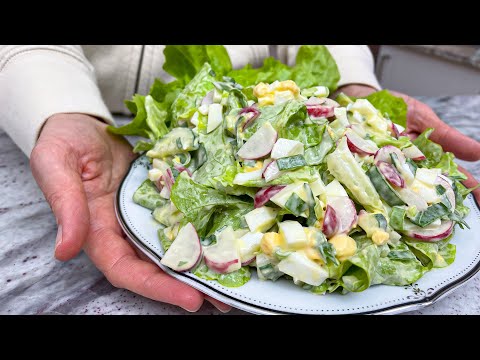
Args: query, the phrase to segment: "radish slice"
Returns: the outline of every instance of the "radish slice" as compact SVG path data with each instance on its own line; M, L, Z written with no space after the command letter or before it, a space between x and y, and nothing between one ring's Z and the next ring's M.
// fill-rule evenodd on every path
M230 226L221 232L217 239L217 244L204 248L204 254L205 264L211 269L220 273L229 273L238 270L241 266L241 262L237 245L235 234L231 226Z
M240 157L244 159L256 159L264 157L270 153L277 139L277 133L270 123L267 122L261 126L248 140L240 149L237 154Z
M307 106L312 106L321 105L325 103L325 98L311 97L303 103Z
M351 128L357 135L359 135L362 139L366 137L367 134L365 130L362 125L358 124L352 124L347 127Z
M165 198L170 198L171 190L175 181L173 174L170 168L167 168L165 174L163 177L163 181L164 179L165 186L162 190L162 194L163 193Z
M273 161L266 167L262 175L265 180L267 183L277 178L283 174L283 172L279 170L278 166L276 161Z
M163 183L162 185L163 180L163 176L159 176L161 177L156 181L154 183L155 185L158 190L158 191L162 191L163 187Z
M417 146L413 145L411 146L406 148L402 150L406 157L411 159L415 161L419 161L424 160L426 159L425 155L419 150Z
M368 142L360 137L360 136L351 129L347 129L345 134L347 139L347 144L351 152L357 153L361 155L374 155L379 150L377 146Z
M393 137L398 138L400 135L400 133L398 129L395 124L396 123L390 122L389 129L390 127L390 131Z
M269 201L271 197L278 193L286 187L287 186L279 185L275 185L277 186L272 186L265 188L260 189L255 195L254 200L254 208L258 208L264 205Z
M189 176L191 177L192 175L191 171L183 166L178 164L174 164L174 168L181 173L181 172L186 171Z
M356 210L355 206L353 202L350 198L343 196L331 196L327 199L329 200L327 208L330 207L334 210L338 221L338 228L336 233L348 233L355 225L358 219Z
M174 270L182 272L190 270L196 266L200 261L202 257L202 247L197 233L194 227L190 222L179 231L177 236L161 260L161 264L165 265Z
M378 161L377 166L379 170L382 174L392 185L403 188L405 187L405 182L403 178L395 168L394 166L388 163L383 161Z
M452 212L455 210L456 204L456 200L454 191L448 179L448 178L443 175L438 175L435 181L435 184L439 184L440 185L446 189L446 196L452 206L451 210Z
M208 92L204 98L202 100L201 105L207 105L207 106L213 103L214 94L214 90Z
M418 194L412 191L411 189L407 188L401 188L396 190L401 200L407 204L409 206L414 206L416 207L418 211L423 211L427 209L428 205L426 201Z
M322 231L328 239L334 235L335 235L338 230L339 226L339 222L340 222L337 216L336 212L331 206L327 205L323 221L322 230Z
M391 145L387 145L379 149L375 155L374 160L374 161L376 165L379 161L383 161L391 164L392 160L390 155L391 153L395 153L402 164L406 162L406 160L405 156L400 149L396 148L396 147Z
M319 118L323 117L328 118L334 116L334 106L314 105L306 105L307 109L308 115L313 117L315 118Z
M260 112L256 107L252 106L244 108L239 112L240 115L244 114L248 118L247 119L243 124L242 130L244 130L253 123L254 120L258 118L261 113Z
M430 242L435 242L443 239L449 236L452 233L454 222L449 220L450 221L442 221L439 226L428 226L423 228L407 222L404 225L406 230L400 231L409 237L420 240Z

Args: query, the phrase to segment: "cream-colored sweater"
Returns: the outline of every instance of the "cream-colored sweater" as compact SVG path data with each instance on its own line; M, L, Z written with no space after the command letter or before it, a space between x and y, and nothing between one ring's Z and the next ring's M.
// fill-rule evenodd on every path
M86 113L103 119L109 123L113 123L112 113L129 113L123 103L123 99L128 99L135 93L145 94L156 77L168 82L173 79L162 69L164 61L163 53L164 45L0 45L0 124L26 155L30 155L43 124L51 115L58 113ZM336 61L341 75L339 86L352 83L366 84L378 89L380 88L374 73L374 64L372 55L366 45L328 45L329 50ZM294 65L296 55L299 45L225 45L235 68L240 68L250 63L254 66L260 66L266 57L273 56L290 65Z

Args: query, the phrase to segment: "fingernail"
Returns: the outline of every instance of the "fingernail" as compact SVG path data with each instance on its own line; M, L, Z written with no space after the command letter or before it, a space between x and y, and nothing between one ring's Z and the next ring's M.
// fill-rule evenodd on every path
M189 309L184 307L183 309L187 311L188 312L192 313L196 313L202 306L202 304L200 304L200 306L198 308L194 309Z
M61 244L63 240L62 233L62 225L59 225L58 228L57 234L56 238L55 249Z
M221 309L221 308L214 305L219 311L223 313L227 313L231 311L231 308L225 309Z
M208 297L204 299L206 300L210 303L217 309L221 312L223 313L227 313L231 311L231 307L224 309L223 309L213 301L211 300Z

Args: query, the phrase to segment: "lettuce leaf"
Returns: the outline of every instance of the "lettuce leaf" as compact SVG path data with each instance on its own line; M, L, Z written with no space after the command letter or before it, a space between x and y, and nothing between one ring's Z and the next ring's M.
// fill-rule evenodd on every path
M212 76L211 67L208 63L205 63L194 77L177 97L171 107L171 114L172 118L171 127L175 127L179 125L179 121L191 118L200 102L207 93L214 88L213 81L216 79Z
M107 126L108 131L115 134L137 136L148 138L153 142L168 132L167 124L169 121L169 110L171 105L183 87L180 82L176 81L166 84L157 78L151 88L148 96L143 96L135 93L132 100L125 101L125 105L132 113L136 117L129 123L121 127ZM146 142L145 144L136 146L136 152L146 151L148 146Z
M281 81L286 80L291 78L291 68L272 57L269 57L264 60L263 66L259 68L254 68L248 63L244 68L230 71L227 76L234 78L236 82L246 87L258 84L260 82L270 83L276 80Z
M365 98L376 108L383 114L393 122L406 128L407 105L404 100L400 97L396 97L387 90L383 90L373 93Z
M266 107L260 108L260 115L245 131L243 135L245 139L250 138L264 123L269 122L279 134L279 137L287 137L290 127L300 126L307 117L307 111L305 106L301 101L291 100L284 103Z
M368 212L378 212L385 214L385 210L383 206L379 195L372 183L350 151L347 145L346 139L344 136L338 143L336 150L330 154L326 156L328 168L331 174L349 190L357 202L364 206Z
M296 59L296 66L290 67L271 57L265 59L262 67L258 68L254 68L249 64L243 68L229 72L228 76L232 77L240 84L245 87L258 84L260 82L265 82L270 83L276 80L281 81L289 79L295 81L300 88L305 88L320 85L329 87L330 91L334 91L340 78L340 74L335 61L326 47L322 45L304 45L299 48Z
M329 51L324 45L304 45L299 48L296 59L296 63L292 70L292 80L294 80L300 88L307 88L318 85L327 86L332 93L337 88L337 84L340 78L340 74L336 63Z
M165 62L162 69L183 83L184 85L191 81L204 65L205 63L209 63L214 71L219 75L223 75L231 71L232 65L228 53L223 45L167 45L164 50Z
M228 287L239 287L243 285L249 281L251 277L249 266L245 266L236 271L227 274L223 274L217 273L210 269L204 264L202 264L195 269L194 274L199 277L206 280L216 280L222 285Z
M416 145L425 156L427 158L419 163L422 167L426 167L431 168L438 164L442 158L443 153L444 155L443 148L438 144L428 139L434 130L433 128L428 128L413 141L414 145Z
M206 235L209 231L209 224L215 214L221 214L224 210L235 209L245 211L252 208L251 203L246 202L237 197L231 196L219 191L193 181L186 172L182 172L177 178L172 188L171 199L174 204L185 216L186 221L193 224L200 236ZM241 211L232 215L237 216Z
M153 210L158 207L166 204L167 200L161 197L159 192L156 187L150 179L146 179L138 188L133 195L133 201L137 204L146 208Z
M459 170L458 169L458 165L455 163L454 158L455 158L453 153L449 152L445 152L441 157L439 162L435 165L435 168L438 168L442 169L442 173L447 173L449 177L453 179L462 181L467 179L467 176Z
M138 136L146 138L150 138L149 133L151 131L148 126L146 121L147 115L145 108L145 96L134 94L132 101L126 101L126 106L132 113L135 116L130 123L120 127L116 127L111 125L107 126L107 130L114 134L123 135L127 135Z
M376 266L376 276L373 282L375 284L381 284L401 286L410 284L422 277L426 270L422 264L405 243L400 242L394 246L392 244L392 249L388 249L388 244L386 247L388 252L387 255L380 258Z
M447 266L451 264L455 259L456 249L455 245L443 242L439 243L423 242L411 240L406 240L405 243L409 246L411 250L421 262L427 269L438 268L442 268Z
M340 282L345 290L353 292L360 292L365 290L370 286L375 275L375 266L379 260L380 255L377 246L373 243L370 245L365 247L359 251L352 257L344 261L341 266L344 270Z

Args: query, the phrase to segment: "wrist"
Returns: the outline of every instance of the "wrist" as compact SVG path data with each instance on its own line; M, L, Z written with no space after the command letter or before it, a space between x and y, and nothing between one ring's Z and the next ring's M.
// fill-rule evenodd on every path
M365 97L377 91L375 88L367 85L359 84L349 84L347 85L341 86L341 87L337 89L336 94L342 92L349 96L358 97Z

